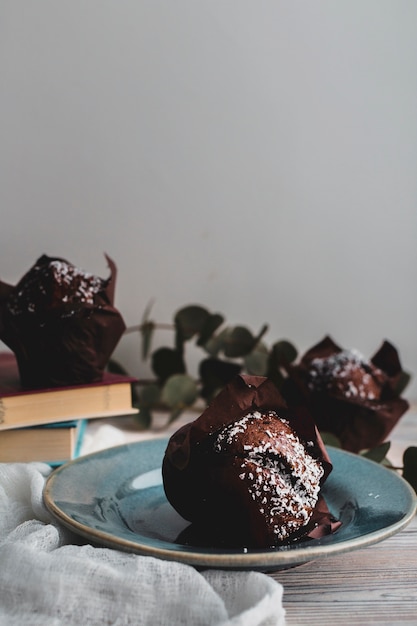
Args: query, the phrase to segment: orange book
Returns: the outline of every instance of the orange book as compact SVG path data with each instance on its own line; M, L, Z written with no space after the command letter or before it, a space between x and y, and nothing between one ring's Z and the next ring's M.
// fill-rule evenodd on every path
M0 433L0 462L45 462L51 465L56 466L79 456L87 422L87 420L76 420L32 427L5 430Z
M17 364L13 353L0 353L0 431L17 428L82 419L89 419L138 413L138 409L134 408L132 404L132 385L137 379L133 377L110 373L105 373L102 381L86 384L44 389L22 389L20 382Z

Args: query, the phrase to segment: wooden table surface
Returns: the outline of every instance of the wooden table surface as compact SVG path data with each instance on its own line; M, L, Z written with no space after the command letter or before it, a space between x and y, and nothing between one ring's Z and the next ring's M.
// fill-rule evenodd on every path
M373 624L395 626L401 624L411 624L417 626L417 517L407 527L392 537L372 546L325 558L290 569L270 574L284 586L284 606L287 612L286 618L288 626L316 625L360 625ZM402 450L411 445L417 446L417 409L412 409L402 419L390 437L392 444L388 457L392 463L402 465Z

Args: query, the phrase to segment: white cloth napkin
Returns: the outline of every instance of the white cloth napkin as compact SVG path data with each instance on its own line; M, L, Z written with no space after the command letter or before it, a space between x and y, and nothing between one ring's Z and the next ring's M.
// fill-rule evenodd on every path
M0 464L0 626L105 626L109 625L196 626L205 625L228 626L283 626L285 622L281 585L263 573L210 570L199 572L190 566L88 545L53 520L43 503L42 492L50 467L41 463L17 464Z

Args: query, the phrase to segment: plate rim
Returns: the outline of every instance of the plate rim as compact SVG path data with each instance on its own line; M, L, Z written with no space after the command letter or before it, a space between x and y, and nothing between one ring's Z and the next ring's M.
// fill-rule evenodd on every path
M302 550L292 549L287 550L273 548L260 550L252 549L236 551L230 550L212 552L193 547L189 550L172 549L129 540L109 532L97 529L75 520L57 505L52 495L54 484L57 477L69 467L96 458L100 458L111 450L117 451L126 448L139 447L155 443L168 442L169 437L157 438L127 443L96 451L70 461L53 470L46 480L43 492L43 501L49 512L69 530L99 545L144 556L149 556L161 559L180 562L197 567L227 569L248 569L275 570L287 568L329 556L367 547L389 538L403 529L411 522L417 511L417 495L408 482L401 476L390 469L367 458L342 449L326 446L330 453L334 451L372 465L378 467L381 472L387 472L399 482L410 497L410 508L401 519L382 528L363 535L332 544L302 544Z

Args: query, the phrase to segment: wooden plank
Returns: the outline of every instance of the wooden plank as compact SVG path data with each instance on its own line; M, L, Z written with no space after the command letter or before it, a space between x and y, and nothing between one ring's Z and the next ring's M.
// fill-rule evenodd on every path
M318 560L293 569L275 573L271 575L284 586L284 605L287 611L287 624L301 626L305 624L313 625L334 624L346 625L381 624L393 626L397 624L417 624L417 521L415 518L408 527L396 535L374 546L336 556Z

